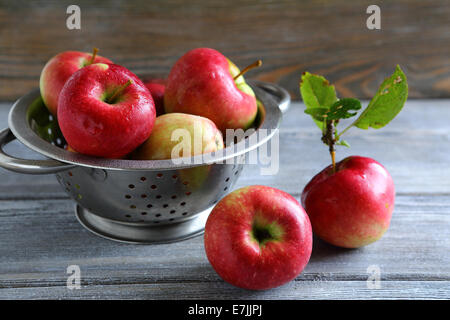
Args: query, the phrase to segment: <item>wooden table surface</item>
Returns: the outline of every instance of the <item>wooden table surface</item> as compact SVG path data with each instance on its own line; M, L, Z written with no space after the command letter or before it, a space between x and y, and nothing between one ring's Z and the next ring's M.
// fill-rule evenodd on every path
M364 299L450 299L450 126L450 100L409 100L400 115L382 130L361 131L355 128L349 131L346 140L352 144L352 149L338 149L338 159L354 153L375 158L390 171L396 186L396 204L390 228L380 241L360 249L343 249L331 246L315 238L312 257L304 272L293 281L279 288L257 292L238 289L222 281L209 264L205 256L202 236L174 244L160 245L133 245L117 243L91 234L78 223L74 214L74 204L60 187L53 175L34 176L17 174L0 169L0 299L68 298L103 299L117 298L126 299ZM280 170L276 176L261 176L257 165L246 165L236 187L254 184L263 184L282 189L298 199L303 188L312 176L329 163L326 147L321 144L319 131L303 112L304 106L296 101L285 115L280 132ZM69 290L66 286L67 277L66 270L69 265L79 265L81 270L81 290ZM367 283L369 266L377 266L381 271L380 289L369 289ZM13 154L35 158L34 154L15 141L7 149ZM10 103L1 103L0 108L0 127L5 127Z

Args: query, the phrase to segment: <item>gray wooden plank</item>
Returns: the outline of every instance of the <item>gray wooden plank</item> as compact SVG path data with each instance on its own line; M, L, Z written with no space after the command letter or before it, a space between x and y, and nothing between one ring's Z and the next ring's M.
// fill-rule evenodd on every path
M135 300L146 299L214 299L219 300L223 299L270 300L275 298L281 300L315 299L320 300L385 299L447 299L450 288L450 281L382 281L380 289L367 289L367 281L293 281L281 287L264 291L250 291L237 288L222 282L202 283L197 282L175 283L141 284L103 285L83 286L79 289L68 290L65 286L33 288L12 288L0 290L0 299L15 299L19 297L26 299L53 299L57 297L61 299L131 299Z
M387 126L380 130L371 129L366 131L355 128L350 129L344 138L351 144L351 148L338 147L337 154L338 160L350 155L360 155L374 158L384 165L392 175L398 193L442 193L446 194L450 193L450 171L447 167L450 163L450 128L447 122L450 117L449 100L410 100L399 115ZM320 143L320 132L308 116L303 113L304 108L303 104L293 103L291 108L285 116L280 131L280 170L276 176L259 176L259 166L251 165L247 166L239 182L243 185L258 183L276 185L288 192L295 193L300 192L312 176L330 163L327 147ZM342 121L343 129L349 121Z
M450 264L449 255L450 171L447 167L449 162L450 132L446 122L450 115L449 100L439 101L411 100L401 114L389 126L379 131L371 130L364 132L353 128L346 139L352 144L352 150L340 149L338 154L340 158L350 154L359 154L373 157L385 165L393 176L397 190L396 207L390 229L382 240L365 248L354 250L338 249L315 239L313 255L305 271L292 284L254 297L261 298L311 298L404 297L421 297L436 298L449 297ZM67 265L78 264L82 269L84 289L72 297L170 298L174 297L235 298L244 297L246 293L223 283L209 265L203 251L202 237L170 245L142 246L119 244L93 236L78 224L73 214L73 203L60 188L52 175L38 176L22 175L0 170L0 298L71 297L65 286ZM258 165L247 165L236 187L252 184L266 184L285 190L298 198L303 187L314 174L329 163L326 148L319 143L320 133L303 113L303 105L295 102L284 118L280 138L280 172L273 176L261 176ZM368 265L379 265L383 282L394 284L393 288L373 294L359 288L366 283ZM38 157L17 142L7 147L10 152L27 157ZM0 127L6 127L7 105L0 108ZM321 283L314 289L304 289L303 284L308 283ZM291 287L301 283L300 289L292 291ZM407 282L405 291L398 289Z
M0 201L0 258L0 297L16 292L21 298L31 294L25 291L4 289L44 287L64 287L67 279L66 268L73 264L79 265L82 273L82 285L100 290L112 286L127 288L134 285L146 284L152 286L178 285L180 290L192 283L209 283L213 287L222 282L209 264L204 253L203 236L173 244L145 246L120 244L94 236L80 226L73 215L73 206L70 200L44 200L27 201ZM310 262L304 271L296 280L300 282L330 282L341 281L346 284L356 281L364 281L368 278L367 267L375 265L381 269L381 281L411 281L415 282L434 281L444 284L450 280L450 258L448 254L450 247L450 198L446 196L398 196L390 229L381 240L364 248L353 250L337 248L315 239L313 252ZM288 297L291 293L276 291L272 297ZM204 298L219 297L221 293L213 294L206 289ZM60 298L61 291L54 289L53 295ZM103 297L110 297L111 292L105 291ZM124 297L134 294L123 292Z
M398 117L383 129L365 131L354 128L350 130L346 138L352 145L351 149L339 148L337 155L338 159L354 154L372 157L385 165L394 179L398 193L411 193L416 194L431 193L450 194L450 171L448 167L450 160L450 129L447 122L450 117L450 100L410 100ZM330 163L326 147L320 143L320 133L308 116L303 113L304 107L301 103L295 102L284 118L280 132L280 161L278 174L271 176L261 176L259 165L247 165L238 182L237 187L252 184L264 184L279 188L290 193L299 193L314 174ZM35 176L12 173L0 168L0 199L14 199L66 197L52 175ZM6 149L13 154L34 158L40 157L16 141ZM8 104L4 104L0 109L0 127L7 127Z

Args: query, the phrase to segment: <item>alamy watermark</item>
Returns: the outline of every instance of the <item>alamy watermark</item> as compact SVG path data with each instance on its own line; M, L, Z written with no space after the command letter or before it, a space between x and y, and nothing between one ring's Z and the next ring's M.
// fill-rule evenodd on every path
M214 163L225 164L256 164L260 165L260 175L274 175L278 173L279 167L279 133L278 129L269 130L265 129L260 129L256 130L252 128L244 131L243 129L227 129L225 135L225 148L217 150L214 152L203 153L204 143L204 136L201 124L195 124L193 137L190 130L179 128L173 131L171 136L171 140L178 143L172 148L171 159L175 165L210 164ZM192 153L197 156L191 157Z
M66 27L70 30L80 30L81 28L81 10L79 6L77 5L69 5L66 10L66 13L70 15L66 20Z
M367 18L366 23L366 25L369 30L380 30L381 28L381 10L379 6L377 5L371 5L367 7L366 13L371 15Z
M67 280L66 285L69 290L77 289L81 289L81 270L79 266L77 265L69 265L67 268L66 273L70 275L69 276Z
M377 265L369 265L366 271L369 275L368 279L366 280L366 284L368 289L380 289L381 287L381 270L379 266Z

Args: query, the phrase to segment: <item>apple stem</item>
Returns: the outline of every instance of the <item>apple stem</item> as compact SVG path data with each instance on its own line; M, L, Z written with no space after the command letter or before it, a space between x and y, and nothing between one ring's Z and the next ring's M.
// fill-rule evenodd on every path
M90 60L88 64L86 65L90 65L94 63L97 53L98 53L99 49L94 47L93 50L93 52Z
M258 60L244 68L240 73L233 78L235 80L244 74L248 71L255 68L260 67L262 65L262 61L260 60Z
M330 151L331 156L332 160L332 168L333 174L336 173L336 168L335 155L335 151Z
M111 97L105 100L105 102L109 103L113 103L113 102L117 97L119 95L130 85L131 85L133 81L130 78L127 82L115 90L115 91Z

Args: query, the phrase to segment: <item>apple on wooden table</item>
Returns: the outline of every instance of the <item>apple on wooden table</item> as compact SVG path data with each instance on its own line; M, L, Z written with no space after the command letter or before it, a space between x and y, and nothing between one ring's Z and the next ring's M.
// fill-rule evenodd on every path
M350 156L337 163L334 173L331 165L315 176L305 187L302 194L302 203L310 218L315 233L322 239L334 245L349 248L354 248L364 246L378 240L388 230L394 206L395 190L393 181L387 170L379 163L371 158L355 156Z
M205 227L204 244L207 257L215 271L226 281L235 286L247 289L267 289L277 287L284 284L298 276L308 263L312 249L312 231L309 219L302 207L292 196L280 190L266 186L255 185L242 188L234 191L219 201L210 214Z
M322 133L322 142L329 146L332 164L313 177L302 192L302 203L310 218L314 233L327 242L337 246L348 248L358 248L374 242L381 238L389 227L394 207L395 197L395 191L393 179L387 170L378 162L368 157L354 156L348 157L336 163L335 158L335 145L350 146L342 137L353 126L364 130L370 127L377 129L384 127L401 111L406 101L408 93L407 79L398 65L395 72L383 81L374 97L356 119L342 131L337 129L340 121L355 116L361 108L361 104L359 100L351 98L338 99L334 87L324 77L305 72L302 77L300 89L306 108L305 113L310 114Z
M112 63L112 61L96 54L98 50L96 48L92 54L78 51L66 51L58 54L48 61L41 72L40 79L40 90L42 98L49 111L55 116L57 115L57 109L59 96L62 89L67 80L78 70L88 65L95 63Z
M155 120L155 109L151 94L137 76L124 67L113 64L97 63L84 67L73 74L65 84L60 95L58 105L58 122L64 137L72 149L83 154L108 158L121 158L134 150L148 138L152 130Z

